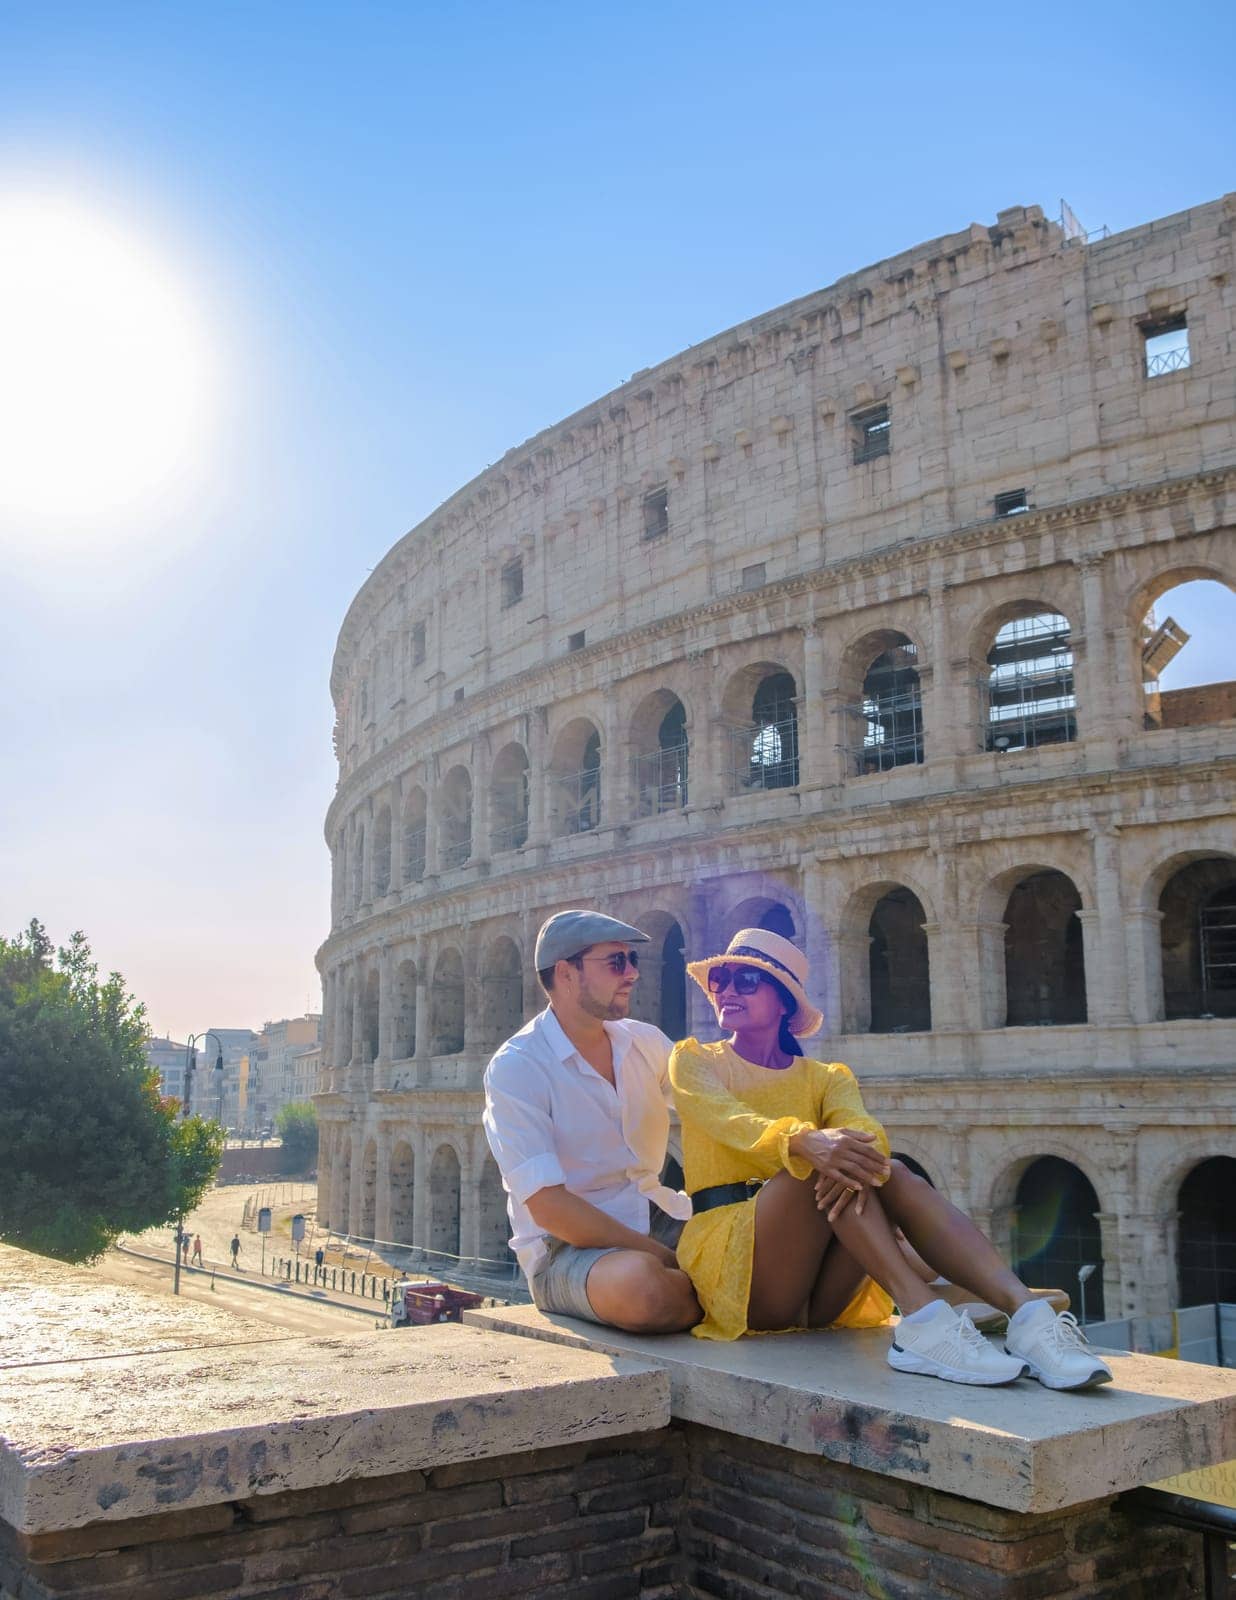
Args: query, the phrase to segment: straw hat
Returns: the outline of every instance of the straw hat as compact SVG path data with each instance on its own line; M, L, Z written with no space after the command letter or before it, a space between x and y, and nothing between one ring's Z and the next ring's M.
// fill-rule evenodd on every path
M799 1037L810 1037L823 1026L823 1014L808 1001L805 990L809 969L806 955L787 939L764 929L746 928L735 933L725 954L689 963L686 970L701 988L708 993L708 974L712 967L723 964L749 966L759 969L780 982L796 1001L798 1009L789 1020L790 1031Z

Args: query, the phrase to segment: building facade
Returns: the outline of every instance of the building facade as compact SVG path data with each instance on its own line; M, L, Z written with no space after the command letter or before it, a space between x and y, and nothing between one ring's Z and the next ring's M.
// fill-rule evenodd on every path
M244 1131L256 1133L272 1125L279 1110L287 1103L311 1100L319 1085L321 1014L309 1013L301 1017L266 1022L248 1050L245 1078Z
M1236 847L1233 695L1156 696L1157 670L1174 646L1147 617L1173 585L1203 576L1236 585L1236 195L1095 243L1067 236L1032 206L917 248L690 349L510 452L391 549L348 609L331 673L340 782L325 825L333 862L332 928L318 955L325 990L319 1210L332 1227L474 1258L505 1254L504 1196L480 1127L482 1070L493 1047L541 1004L529 960L537 925L565 905L600 904L653 935L635 1007L671 1033L714 1037L709 1009L683 978L683 955L721 948L737 927L760 922L802 942L829 1023L816 1052L850 1063L900 1151L985 1226L1031 1277L1067 1278L1089 1262L1091 1314L1154 1314L1192 1295L1232 1241L1215 1209L1236 1168Z

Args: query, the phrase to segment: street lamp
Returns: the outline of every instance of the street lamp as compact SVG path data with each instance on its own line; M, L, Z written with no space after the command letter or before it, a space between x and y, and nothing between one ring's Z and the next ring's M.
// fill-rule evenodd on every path
M1084 1264L1078 1268L1078 1279L1081 1303L1081 1315L1080 1320L1083 1327L1087 1321L1086 1304L1086 1283L1097 1269L1097 1264Z
M196 1069L196 1046L198 1041L211 1036L215 1039L218 1050L214 1068L218 1090L221 1122L221 1108L223 1085L223 1053L221 1039L212 1029L201 1033L189 1035L186 1047L182 1116L186 1119L191 1115L193 1076ZM179 1216L176 1230L173 1293L179 1295L181 1263L184 1243L183 1216Z

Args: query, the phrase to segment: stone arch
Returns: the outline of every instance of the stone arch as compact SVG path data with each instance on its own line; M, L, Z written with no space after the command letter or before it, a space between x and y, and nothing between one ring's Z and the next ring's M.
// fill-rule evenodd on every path
M722 923L722 938L717 950L723 950L740 929L751 927L762 928L800 944L804 925L802 910L796 897L776 885L776 893L750 895L740 901L724 915Z
M473 799L471 775L465 766L457 764L448 771L441 784L439 792L439 861L444 871L463 866L471 857L473 845L472 836L472 817Z
M395 1009L392 1059L404 1059L414 1057L416 1040L418 971L416 962L409 958L400 962L395 975Z
M799 781L799 738L797 704L798 692L794 676L782 663L762 661L743 666L729 678L722 695L722 715L729 727L729 793L740 794L750 790L796 787Z
M414 1203L415 1155L411 1143L406 1139L400 1139L395 1145L390 1157L389 1180L391 1242L411 1246L414 1238Z
M519 1030L523 1021L523 962L519 947L510 936L500 935L485 946L481 974L481 1012L483 1032L486 1042L495 1046Z
M840 685L845 718L843 734L850 774L858 776L924 762L923 702L921 676L923 657L918 642L905 632L885 629L867 632L843 653Z
M374 816L372 847L372 893L376 899L388 893L391 887L392 843L392 817L390 805L382 805Z
M356 995L356 980L351 977L343 981L342 1026L342 1037L339 1048L338 1065L348 1065L352 1059L354 1050Z
M403 840L403 880L405 885L422 881L425 875L427 852L427 797L423 786L415 785L409 790L404 803L402 818Z
M458 1258L460 1247L460 1201L461 1163L457 1152L451 1144L444 1142L438 1146L432 1158L430 1173L430 1223L428 1248L436 1254Z
M1097 1216L1101 1208L1098 1192L1081 1168L1055 1156L1039 1156L1027 1164L1019 1177L1014 1202L1016 1212L1013 1234L1014 1269L1029 1287L1062 1287L1077 1306L1082 1300L1078 1269L1087 1263L1100 1269L1089 1278L1085 1292L1088 1320L1104 1319L1101 1229Z
M980 747L1001 755L1076 740L1078 711L1072 626L1068 616L1054 601L1012 600L987 611L971 636L971 655L978 673L981 710Z
M376 1060L379 1054L380 1034L380 982L378 970L375 964L369 967L364 980L362 1011L362 1035L363 1059L368 1062Z
M452 945L440 951L434 966L430 997L431 1054L435 1056L456 1054L464 1050L466 1002L463 960L459 950Z
M1217 565L1196 562L1163 572L1139 585L1129 603L1128 627L1123 632L1130 655L1130 681L1140 687L1142 720L1146 729L1199 727L1232 721L1236 709L1227 676L1164 690L1160 681L1163 672L1170 672L1175 656L1193 640L1195 662L1205 645L1227 638L1236 615L1236 569L1230 574ZM1182 585L1205 583L1228 590L1227 617L1207 617L1199 634L1184 625L1192 619L1194 597L1181 597L1184 620L1174 617L1176 606L1170 598ZM1166 599L1172 609L1150 610Z
M1236 1302L1236 1208L1232 1207L1236 1189L1236 1158L1225 1154L1210 1157L1194 1165L1182 1181L1179 1192L1177 1255L1179 1279L1179 1306Z
M1236 1017L1236 855L1199 853L1177 866L1163 884L1158 902L1164 1018Z
M490 849L495 853L521 848L527 842L529 826L529 793L530 773L528 756L522 744L513 741L503 747L494 760L490 775Z
M377 1145L374 1139L366 1141L362 1157L361 1186L358 1198L357 1231L359 1237L371 1240L375 1237L376 1220Z
M365 831L363 823L357 826L353 842L351 864L350 905L353 911L364 902L364 887Z
M925 930L926 914L919 896L902 884L885 891L874 904L868 926L869 950L869 1032L892 1033L927 1031L931 1029L931 1002L928 942Z
M588 717L575 717L560 730L553 742L550 770L550 826L553 837L566 837L596 829L601 821L602 744L599 730Z
M1236 592L1236 561L1227 565L1221 560L1181 560L1178 555L1179 545L1170 544L1162 546L1165 565L1148 577L1141 576L1125 596L1122 614L1133 636L1140 646L1139 629L1149 609L1169 591L1187 582L1214 581ZM1222 538L1230 549L1230 531L1225 531ZM1222 556L1224 548L1216 543L1216 551Z
M688 800L689 732L686 706L678 696L667 688L660 688L641 700L630 723L630 744L637 816L647 816L678 809L686 805Z
M506 1194L499 1171L491 1155L485 1153L477 1190L478 1210L478 1254L483 1261L507 1265L514 1259L508 1245L509 1231Z
M986 882L979 896L980 981L983 1028L993 1028L1087 1021L1085 971L1080 915L1085 903L1076 882L1081 875L1043 860L1031 860L998 872Z
M672 1040L682 1039L688 1033L687 984L685 965L685 937L682 925L676 917L664 910L650 910L639 917L638 926L649 935L649 944L639 947L641 963L639 980L632 992L631 1016L655 1024Z

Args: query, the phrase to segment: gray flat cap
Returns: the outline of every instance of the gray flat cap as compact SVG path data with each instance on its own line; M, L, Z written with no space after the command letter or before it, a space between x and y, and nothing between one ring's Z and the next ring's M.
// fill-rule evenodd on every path
M572 909L557 913L547 919L538 932L535 949L534 964L537 971L552 967L557 961L568 959L593 945L608 942L649 942L649 936L640 930L602 913L581 909Z

